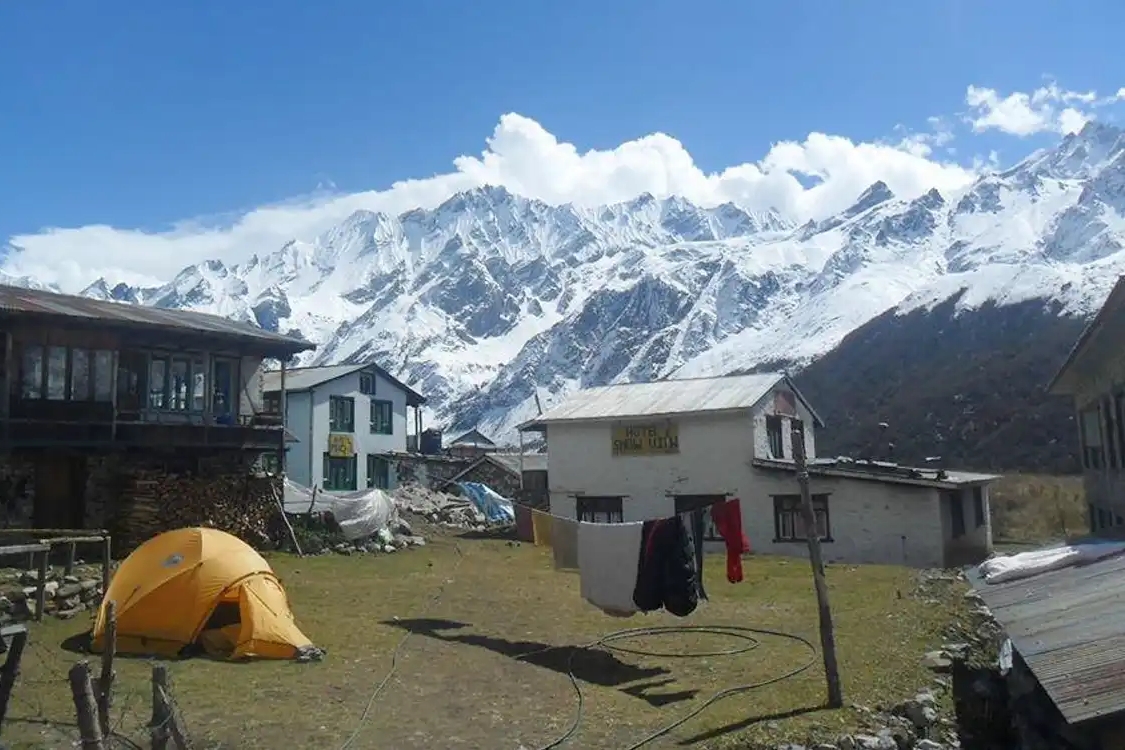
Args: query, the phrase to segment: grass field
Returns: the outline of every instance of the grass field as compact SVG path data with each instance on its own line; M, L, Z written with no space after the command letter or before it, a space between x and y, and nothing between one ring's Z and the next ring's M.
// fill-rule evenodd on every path
M328 655L322 663L224 663L199 659L171 663L172 689L194 748L338 748L358 728L352 748L455 748L501 750L539 746L563 733L573 719L576 697L566 673L570 650L542 648L587 643L618 628L666 624L739 625L793 632L817 643L815 598L807 561L761 557L746 561L746 581L733 586L724 579L721 556L710 557L705 580L711 599L687 619L663 614L617 620L601 613L579 598L577 576L552 570L547 550L503 541L438 538L425 547L387 556L270 557L289 592L300 626ZM683 715L718 690L781 675L809 658L804 646L764 635L758 649L736 656L684 659L580 651L572 661L585 697L581 730L567 748L623 748ZM908 697L933 679L918 663L923 651L940 644L942 631L961 610L959 591L950 591L943 601L912 596L918 574L900 568L831 566L828 572L846 704L872 706ZM824 676L817 656L814 667L790 680L722 701L650 747L743 747L752 739L833 737L856 726L860 716L851 709L823 710ZM90 626L88 620L35 624L2 738L12 747L69 747L74 717L65 673L79 657L59 645ZM142 744L151 709L148 662L119 658L115 716L120 732ZM637 638L628 647L675 652L723 649L738 645L716 635ZM360 722L375 687L386 677L398 644L397 670Z
M1005 476L990 489L993 535L996 543L1034 543L1058 540L1088 531L1086 503L1081 476L1058 476L1016 474Z

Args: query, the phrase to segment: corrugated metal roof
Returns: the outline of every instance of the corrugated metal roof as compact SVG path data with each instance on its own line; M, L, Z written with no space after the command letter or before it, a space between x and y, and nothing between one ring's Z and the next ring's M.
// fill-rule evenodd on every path
M984 484L1000 479L999 475L906 466L890 463L834 458L813 458L808 463L809 475L881 482L885 483L933 487L943 489L957 489L969 485ZM795 473L796 467L792 460L759 458L752 461L754 467Z
M286 369L286 391L291 393L307 390L324 384L341 377L366 369L376 372L391 383L407 392L407 405L418 405L426 402L426 398L396 378L379 365L370 362L365 364L335 365ZM267 371L263 375L263 392L281 391L281 371Z
M306 390L363 369L367 365L336 365L334 366L296 368L286 370L286 391L291 392ZM264 372L263 377L263 391L279 391L281 387L281 374L279 370Z
M248 323L208 314L190 311L165 309L121 302L112 302L25 288L0 285L0 314L13 315L40 315L102 321L110 323L201 333L258 342L295 353L316 348L313 343L265 330Z
M528 423L525 427L561 422L656 416L748 409L754 406L782 380L789 381L786 375L778 373L763 373L750 375L657 381L614 385L590 388L577 391L563 402ZM796 393L791 381L788 386Z
M1082 566L1075 566L1005 583L993 584L984 583L975 567L969 572L969 580L1013 643L1014 647L1068 722L1074 724L1125 711L1125 556L1117 556Z

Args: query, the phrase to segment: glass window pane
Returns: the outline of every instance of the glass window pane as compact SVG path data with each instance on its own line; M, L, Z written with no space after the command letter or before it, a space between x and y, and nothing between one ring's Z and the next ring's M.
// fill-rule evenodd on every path
M93 396L95 401L104 402L112 402L113 388L113 352L109 350L96 350L94 354L93 371Z
M171 363L169 382L170 386L170 408L174 410L186 410L188 406L189 368L189 361L186 359L174 358Z
M213 369L214 383L212 397L212 405L213 413L217 416L225 416L232 413L233 407L234 370L231 362L223 360L215 360Z
M89 352L84 349L74 349L71 353L72 360L71 373L70 396L71 400L81 401L90 399L90 369Z
M43 366L43 348L39 346L28 346L23 348L21 395L23 399L39 399L43 397L42 388Z
M165 382L167 371L167 361L155 358L151 361L149 377L149 404L150 408L161 409L165 408L166 404L165 391Z
M66 347L53 346L48 348L47 379L47 398L51 400L62 400L66 399L67 383L67 357L68 351Z
M203 412L205 404L206 382L206 375L204 361L202 358L195 358L192 362L192 391L191 410Z

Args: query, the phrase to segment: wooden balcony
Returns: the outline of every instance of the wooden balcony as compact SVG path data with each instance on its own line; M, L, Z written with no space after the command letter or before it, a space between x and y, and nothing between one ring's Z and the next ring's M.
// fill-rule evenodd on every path
M28 401L12 400L9 418L0 420L0 445L7 450L57 448L111 449L120 448L201 448L236 450L277 450L281 444L283 429L279 418L268 415L212 420L209 424L201 414L142 411L136 410L115 412L111 403L51 401L44 400Z

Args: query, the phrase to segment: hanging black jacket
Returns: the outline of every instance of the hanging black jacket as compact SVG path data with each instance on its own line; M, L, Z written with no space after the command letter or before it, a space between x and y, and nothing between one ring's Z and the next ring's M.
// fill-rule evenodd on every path
M662 608L679 617L684 617L692 613L698 605L699 597L695 556L682 520L678 515L671 518L645 522L643 527L637 579L633 596L634 602L641 611L652 611Z

